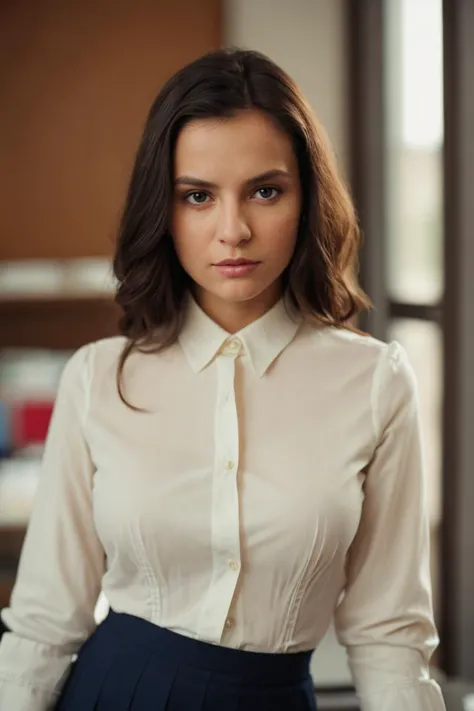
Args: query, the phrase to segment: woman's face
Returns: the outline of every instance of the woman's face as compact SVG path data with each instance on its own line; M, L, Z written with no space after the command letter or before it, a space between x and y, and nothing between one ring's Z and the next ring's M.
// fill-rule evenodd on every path
M194 281L196 299L207 312L215 316L232 305L254 313L256 318L274 305L281 295L281 276L292 256L296 242L301 210L301 190L297 160L289 137L261 112L250 110L241 112L233 118L194 120L184 127L177 140L174 162L174 191L171 230L177 255L184 269ZM244 264L235 263L235 260L247 260ZM234 260L234 264L224 265L229 260Z

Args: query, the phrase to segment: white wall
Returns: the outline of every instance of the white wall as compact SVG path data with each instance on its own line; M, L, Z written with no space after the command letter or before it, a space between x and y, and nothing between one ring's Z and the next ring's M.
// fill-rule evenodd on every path
M262 51L284 68L299 84L328 133L344 174L348 174L349 167L348 112L348 95L346 17L347 0L225 0L225 44Z
M298 83L327 131L337 156L343 174L349 175L348 92L346 18L347 0L225 0L225 44L258 50L266 54L285 69ZM314 657L312 669L316 684L327 685L349 682L350 678L344 651L335 641L334 631L332 627Z

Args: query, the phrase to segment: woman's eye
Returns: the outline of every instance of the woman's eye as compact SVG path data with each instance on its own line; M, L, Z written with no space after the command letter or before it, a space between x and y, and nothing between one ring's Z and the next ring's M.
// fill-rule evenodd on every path
M188 193L185 197L186 201L193 205L200 205L205 204L209 196L204 192L195 191L191 193Z
M271 200L275 198L280 192L277 188L269 187L262 187L257 190L257 193L262 199L267 200Z

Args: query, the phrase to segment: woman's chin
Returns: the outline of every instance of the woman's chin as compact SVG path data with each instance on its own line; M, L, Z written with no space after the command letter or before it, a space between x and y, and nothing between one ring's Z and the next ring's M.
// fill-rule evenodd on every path
M252 301L262 303L268 308L278 301L281 292L279 283L275 282L269 285L248 277L236 279L228 279L225 283L213 284L198 287L197 297L204 302L215 301L219 301L231 304L247 304Z

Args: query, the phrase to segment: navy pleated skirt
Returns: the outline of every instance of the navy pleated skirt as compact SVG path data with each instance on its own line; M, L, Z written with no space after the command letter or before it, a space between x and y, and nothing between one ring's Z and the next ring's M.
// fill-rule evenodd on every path
M198 641L159 627L137 617L110 612L107 618L97 629L81 649L62 692L56 711L316 711L316 702L309 670L311 652L291 654L267 654L230 649Z

